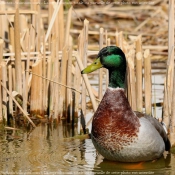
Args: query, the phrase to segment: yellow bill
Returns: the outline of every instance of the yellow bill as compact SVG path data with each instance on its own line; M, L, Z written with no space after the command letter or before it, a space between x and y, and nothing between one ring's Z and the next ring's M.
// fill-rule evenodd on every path
M103 67L103 66L100 61L100 58L97 58L92 64L88 66L83 70L82 69L81 74L85 74L90 73L94 71Z

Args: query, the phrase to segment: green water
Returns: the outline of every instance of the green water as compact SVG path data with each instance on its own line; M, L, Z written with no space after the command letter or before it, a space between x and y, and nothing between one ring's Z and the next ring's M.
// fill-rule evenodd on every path
M129 163L122 163L109 161L105 160L100 156L96 152L91 140L88 136L78 136L72 137L76 132L77 129L72 129L71 125L63 124L60 123L59 125L55 126L47 124L39 124L33 131L29 126L28 131L23 129L18 130L14 130L0 129L0 174L32 174L62 174L88 175L105 174L111 174L115 175L118 174L122 175L139 174L143 175L146 174L167 175L171 175L175 174L175 155L169 153L166 157L166 159L163 157L153 162Z

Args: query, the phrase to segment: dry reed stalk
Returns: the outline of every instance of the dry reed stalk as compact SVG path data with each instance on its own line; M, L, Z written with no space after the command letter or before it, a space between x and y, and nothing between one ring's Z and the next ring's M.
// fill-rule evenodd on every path
M9 30L10 38L10 43L12 47L11 52L14 52L15 45L14 36L14 28L10 26Z
M54 103L55 101L54 112L54 118L59 121L60 120L59 116L60 112L60 98L61 90L61 86L57 85L55 85L55 99ZM60 69L61 65L60 67L61 64L59 60L58 53L59 52L56 52L55 67L56 78L55 76L56 83L57 82L61 81L60 80ZM58 41L56 41L56 48L58 48Z
M10 93L4 84L1 82L1 86L5 89L8 95L11 96L12 99L18 107L22 112L24 115L32 125L33 127L37 127L36 126L33 122L28 116L28 113L22 109L22 108L12 95L11 93L10 95Z
M15 46L15 74L16 88L15 88L18 93L22 95L22 73L21 68L22 70L21 65L21 52L20 37L20 24L19 9L16 9L16 11L14 19L14 30L15 36L14 34Z
M7 94L5 90L3 88L2 93L2 102L3 100L2 105L3 117L5 120L6 122L7 120ZM5 62L1 62L2 74L2 83L3 83L6 88L7 86L7 68Z
M66 81L67 86L71 87L72 85L72 38L70 35L68 40L69 46L69 47L68 51L69 49L68 55L69 53L68 57L67 72L67 83ZM73 97L71 101L71 99L72 93L70 89L68 88L67 87L67 93L66 91L67 96L66 98L67 98L66 102L67 114L68 119L72 120L71 110L72 108L72 100L74 100Z
M142 112L143 108L143 101L142 97L143 99L142 86L142 63L143 65L142 61L143 63L142 58L142 54L141 52L137 52L136 57L136 99L137 111Z
M72 55L72 53L71 49L72 50L71 46L72 48L72 43L68 43L73 41L69 38L69 37L71 22L72 11L72 7L71 7L68 12L67 17L66 29L65 34L64 43L64 47L67 47L68 51L66 52L68 53L67 58L66 75L66 79L67 79L65 83L69 83L70 84L71 82L70 77L71 79L71 75L69 72L73 69L71 69L72 61L71 63L69 62L73 59L70 58L70 52ZM66 93L65 100L65 115L66 119L68 117L68 113L70 113L70 107L69 109L70 101L70 90L67 89L65 92ZM60 43L61 42L63 41L60 41L62 37L60 38L60 36L58 35L60 39L59 41L60 47L59 49L58 47L59 51L62 47L62 43ZM60 11L60 12L62 16L62 11ZM63 30L63 26L62 26L62 30ZM69 73L69 77L67 74ZM59 21L58 21L59 23L58 24L61 22ZM69 118L67 119L70 119L70 115ZM60 24L62 25L63 25L64 24ZM67 65L70 64L71 64L71 65ZM59 18L58 20L60 20ZM68 68L69 66L69 70Z
M0 38L4 39L8 39L6 35L6 34L8 31L8 22L6 17L2 16L0 16L0 26L1 24L0 31ZM0 10L2 10L6 9L6 2L4 1L0 1Z
M4 40L0 39L0 65L3 60L3 41Z
M129 54L128 62L129 74L129 83L128 81L130 89L127 89L131 92L129 93L130 95L131 96L127 98L130 99L130 103L133 110L136 110L136 93L135 89L136 89L135 85L136 87L135 82L135 71L134 67L135 67L134 63L135 51L133 50L131 50Z
M28 95L26 92L26 88L27 90L26 85L26 77L25 73L27 72L23 71L22 74L22 81L24 82L23 85L23 91L22 95L23 97L23 101L22 106L25 111L27 111L27 103L28 97L27 99Z
M59 30L57 31L59 35L58 36L58 42L59 40L58 47L60 48L58 48L60 52L63 48L64 44L64 39L65 35L64 37L65 34L64 29L65 31L64 26L64 9L63 2L64 1L60 0L59 4L60 2L60 8L58 14L58 26ZM71 11L70 12L71 14Z
M27 33L28 41L27 46L27 50L28 54L27 54L26 69L26 73L25 77L26 75L25 80L25 93L23 98L28 99L29 85L28 87L29 79L29 74L30 60L30 49L31 37L30 39L31 35L31 30L29 31ZM22 102L25 104L23 105L27 107L27 101ZM31 27L29 28L31 29Z
M0 84L0 121L4 120L3 119L2 110L2 89ZM0 73L2 72L1 63L0 65ZM0 75L0 83L2 79L1 74Z
M81 74L78 63L76 61L75 65L75 69L74 80L74 86L73 84L74 89L79 90L80 90L81 75ZM75 98L75 117L79 118L78 117L79 105L80 94L78 93L76 93Z
M101 101L102 97L103 93L102 95L103 89L103 69L99 69L99 80L98 93L98 97ZM100 28L100 29L99 33L100 31L99 36L99 49L100 51L103 47L103 44L104 40L103 42L104 33L104 29L102 28ZM107 36L107 33L106 34Z
M12 93L12 67L10 63L8 66L8 81L9 91L11 95ZM14 115L13 114L13 102L11 96L9 96L9 110L10 114Z
M142 78L143 80L142 73L142 66L143 62L142 49L142 41L141 41L142 39L140 34L137 38L136 43L136 95L137 111L142 112L143 108L143 100L142 85Z
M85 19L84 22L84 26L82 32L82 36L81 34L80 40L81 40L79 44L79 55L82 60L83 66L86 67L87 65L87 56L88 40L88 33L89 21ZM81 109L83 113L83 116L86 116L86 87L84 82L82 82L82 87L81 102Z
M51 76L51 80L55 80L57 78L57 74L54 72L56 71L58 72L55 60L56 60L56 42L55 35L53 35L51 41L51 63L50 67L51 66L50 70L51 72L50 71ZM50 82L49 97L49 115L50 119L53 119L54 109L54 103L56 97L57 99L57 94L55 94L55 87L56 85L54 83Z
M166 81L167 83L166 79L165 77L164 86L164 92L163 107L163 121L165 124L169 132L170 123L170 119L169 111L168 107L169 109L168 100L168 95Z
M169 0L169 22L168 35L169 33L168 40L168 65L172 67L173 68L168 68L168 81L167 83L169 83L167 88L169 91L168 98L170 98L169 104L172 105L169 108L171 113L171 117L170 132L170 138L172 146L175 147L175 83L174 66L174 0ZM169 70L169 69L171 69L171 73Z
M52 67L51 61L51 57L49 57L47 61L47 73L45 74L47 74L46 78L47 76L46 87L46 103L47 101L46 105L46 109L49 109L49 105L48 107L49 103L49 99L50 95L49 96L50 88L50 81L48 80L51 80L51 65Z
M37 4L35 8L37 9L35 10L39 13L36 14L36 30L37 36L36 40L37 42L36 47L36 51L39 51L40 50L41 36L41 31L42 27L41 22L41 13L40 4L40 0L34 0L35 2L35 4ZM39 3L36 3L37 2Z
M42 61L43 73L43 77L47 77L46 74L47 67L46 52L46 48L44 38L45 38L45 34L44 32L43 41L43 56ZM47 110L47 91L46 86L47 80L45 79L43 79L43 109L45 114Z
M31 104L30 109L32 114L36 114L43 115L42 96L42 78L40 78L36 76L32 76L31 89ZM32 65L32 72L38 75L42 76L42 61L39 59L37 62Z
M118 40L119 34L117 30L115 33L115 38L116 46L119 46L119 38Z
M118 39L118 45L122 51L123 49L123 32L121 32L123 31L119 32Z
M150 52L148 49L144 51L144 81L145 97L145 110L146 114L151 115L152 111L152 88L151 73L151 63L150 56Z
M54 23L52 22L52 25L49 29L48 27L49 31L47 31L48 35L47 34L47 39L45 34L45 41L44 41L46 44L48 38L48 49L51 50L51 39L53 31L52 33L53 29L54 26L55 28L55 24L53 24L56 23L55 21L57 21L57 19L55 19L54 22ZM53 3L57 3L53 1L55 0L49 0L48 11L49 9L48 14L48 24L51 25L51 21L54 11L54 7ZM41 48L41 52L42 50L44 48ZM57 18L59 17L54 17Z
M91 86L89 82L88 78L86 74L82 74L84 81L86 85L86 87L88 91L93 107L93 110L96 111L97 107L97 105L94 95L92 91ZM80 71L84 69L81 59L80 59L78 54L77 53L76 58L79 68Z
M16 12L16 10L7 10L1 9L0 11L0 15L6 15L4 14L10 15L14 15ZM28 15L32 14L30 15L34 14L37 14L37 11L27 10L20 10L19 13L21 14Z
M59 30L59 34L58 38L59 42L58 47L61 48L60 50L62 50L63 46L64 38L63 39L64 35L64 25L63 18L64 20L63 11L63 1L61 0L56 3L55 2L54 0L49 0L49 24L48 29L45 36L45 41L46 43L49 37L49 42L50 44L51 37L52 29L54 25L55 21L58 15L59 17L58 16L59 25L58 23L59 28L55 28ZM41 52L43 49L44 48L41 48ZM49 49L50 51L50 47L49 45ZM56 35L57 37L57 32Z
M168 20L169 18L168 27L168 56L167 65L166 82L167 96L168 104L168 108L166 108L164 109L164 113L165 113L172 117L171 113L172 111L172 105L171 107L173 92L173 87L174 65L174 0L169 0L169 9ZM169 129L169 123L166 118L166 122L168 123L165 123ZM165 119L166 116L163 113ZM166 110L168 111L165 111Z
M68 12L67 19L66 27L65 36L64 40L65 38L64 42L64 45L68 45L69 43L68 44L70 33L71 20L72 12L72 8L71 6Z
M174 147L175 147L175 74L174 76L173 87L173 91L172 104L171 119L170 134L171 145Z
M20 16L20 30L22 35L20 41L22 49L22 51L26 51L27 49L26 48L28 45L27 37L26 36L28 29L28 23L26 17L27 16L21 15Z
M66 84L67 80L66 79L67 62L68 60L68 46L65 46L63 49L63 53L61 63L61 69L60 80L61 84L67 85ZM66 89L63 85L61 88L61 91L60 98L62 109L61 107L60 116L62 117L66 117L66 108L65 110L66 104L66 100L65 102L66 98L65 99L66 95Z
M77 62L75 62L75 66L74 81L74 89L79 90L80 90L81 75L80 71L81 72L79 69L79 66ZM81 59L82 61L83 55L83 47L82 49L83 43L83 30L81 30L80 35L78 37L78 53L77 53ZM79 105L80 94L75 94L75 117L78 117Z
M31 42L30 40L32 50L35 50L35 48L37 44L35 40L37 39L35 38L37 31L36 32L37 29L37 23L36 14L32 14L31 16L32 16L31 26L32 25L31 31L32 29L31 34ZM30 6L31 10L36 10L36 7L35 0L30 0Z
M175 85L175 74L174 76L173 87L173 91L172 104L171 109L172 109L171 113L171 117L170 130L170 139L172 147L175 147L175 87L174 89Z
M16 89L16 85L15 76L16 78L15 73L15 63L13 62L11 62L12 68L12 83L13 91L17 90Z
M0 39L0 82L2 79L2 70L1 63L3 63L3 41L4 40ZM1 89L1 85L0 87L0 122L2 119L2 95L1 92L2 94Z

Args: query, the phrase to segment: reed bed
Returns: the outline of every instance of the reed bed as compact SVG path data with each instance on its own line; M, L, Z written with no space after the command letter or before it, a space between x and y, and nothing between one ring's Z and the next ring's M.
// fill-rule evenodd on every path
M128 65L127 70L127 90L126 94L133 109L152 115L152 67L154 63L165 63L168 55L167 69L167 76L164 87L164 111L162 120L170 127L169 131L172 139L174 138L174 103L172 103L174 98L172 90L173 85L174 65L173 61L174 55L174 34L172 30L173 23L169 24L169 30L157 30L159 26L167 22L168 17L166 14L167 10L167 6L164 1L160 6L154 5L141 6L137 8L134 6L126 6L126 8L113 6L101 6L92 10L88 8L81 9L75 6L67 9L64 6L63 1L54 1L50 0L48 4L48 11L41 9L40 5L33 2L39 2L41 1L31 1L30 9L25 10L20 5L16 5L13 9L8 7L5 2L0 4L0 24L4 24L0 31L0 78L1 82L0 95L0 120L6 121L10 118L15 119L22 115L35 127L34 119L46 119L47 122L58 122L64 119L69 123L78 120L81 127L85 133L87 127L91 124L92 118L88 121L86 117L90 110L96 111L98 105L108 85L108 73L106 69L102 69L89 75L81 75L81 70L90 63L102 47L110 45L117 45L124 51L127 58ZM169 16L174 22L173 13L173 2L169 1ZM90 80L97 76L98 92L94 87ZM108 19L117 18L122 21L117 21L117 29ZM101 19L98 14L104 15L108 22L102 24ZM156 46L154 35L155 30L160 42ZM125 28L121 25L124 19L129 21ZM137 25L133 28L134 15L137 20ZM100 28L97 30L94 29L94 23L99 24ZM169 32L169 40L165 37ZM148 33L146 29L152 27ZM166 71L166 69L163 64L162 68ZM2 10L7 7L7 11ZM168 48L172 48L167 52ZM140 12L144 9L143 13Z

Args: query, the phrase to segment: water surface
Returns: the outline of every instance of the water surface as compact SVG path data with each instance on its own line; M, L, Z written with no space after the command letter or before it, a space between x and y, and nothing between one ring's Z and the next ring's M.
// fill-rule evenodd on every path
M88 135L84 136L75 136L77 128L72 129L71 125L67 124L49 125L51 124L41 123L33 130L29 127L28 131L23 129L18 130L14 130L0 129L0 174L59 174L93 175L96 174L141 174L141 175L145 174L164 175L175 174L175 155L171 154L166 155L166 158L162 157L158 160L150 162L132 163L122 163L105 160L99 155L97 153L93 145L91 140Z

